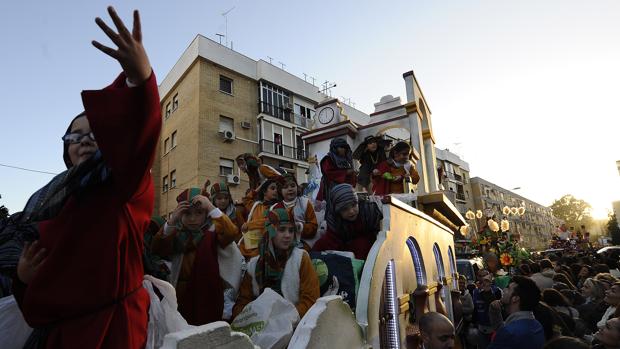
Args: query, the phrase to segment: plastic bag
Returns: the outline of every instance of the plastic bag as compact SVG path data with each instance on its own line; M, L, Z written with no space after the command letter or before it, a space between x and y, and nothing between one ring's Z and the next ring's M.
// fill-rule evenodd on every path
M0 298L0 348L7 349L22 349L32 331L32 328L28 326L18 306L14 296L7 296L9 297Z
M178 311L177 306L176 292L173 286L167 282L153 277L149 275L144 275L143 286L149 294L150 298L149 318L146 349L155 349L160 347L163 343L164 338L166 334L192 328ZM163 297L161 301L154 291L155 286Z
M247 305L239 315L235 319L231 325L231 330L242 332L248 335L254 344L263 349L272 349L286 348L292 336L295 325L299 322L300 318L295 306L270 288L266 288L262 294L255 300Z

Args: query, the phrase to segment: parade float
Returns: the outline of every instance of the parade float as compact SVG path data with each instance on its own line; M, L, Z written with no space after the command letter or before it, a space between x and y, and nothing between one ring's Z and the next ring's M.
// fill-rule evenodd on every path
M454 234L467 223L455 207L439 188L431 114L414 74L410 71L404 74L407 101L403 104L399 97L385 96L375 106L375 112L367 115L336 99L328 99L315 106L316 112L315 128L302 135L307 145L310 165L308 183L304 194L315 200L321 178L318 162L328 152L330 140L343 137L354 150L366 137L371 136L407 141L412 145L416 169L420 177L416 188L404 182L404 194L379 197L367 192L357 193L361 198L376 202L383 214L380 230L366 260L361 262L356 272L354 290L343 288L341 283L331 283L329 289L299 321L294 331L272 348L405 348L420 343L418 321L423 313L431 311L443 312L458 327L461 317L454 244ZM247 340L257 331L265 330L266 322L239 329L246 334L230 330L229 324L219 322L167 335L165 348L200 347L217 344L222 347L249 348L257 344ZM314 265L321 283L330 283L331 279L318 263ZM317 218L322 219L322 202L316 202ZM319 236L324 228L319 227Z

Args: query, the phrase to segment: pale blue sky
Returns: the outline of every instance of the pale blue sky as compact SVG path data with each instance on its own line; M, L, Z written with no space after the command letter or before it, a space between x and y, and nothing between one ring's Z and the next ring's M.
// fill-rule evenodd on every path
M439 146L454 149L470 163L472 177L477 175L508 189L520 186L520 194L546 205L567 192L591 202L600 216L613 200L620 199L620 180L614 163L620 156L617 139L620 61L620 1L525 0L521 1L243 1L23 1L0 2L0 47L4 49L0 66L2 114L0 145L0 163L53 172L63 171L61 137L71 117L81 111L80 90L104 87L121 69L89 44L92 39L108 42L93 21L97 15L107 20L106 5L113 4L124 19L130 20L132 8L141 10L145 45L160 82L198 32L217 41L216 32L224 33L223 11L235 6L229 17L228 33L235 50L253 58L285 62L287 71L300 76L304 73L339 84L332 94L351 98L362 111L373 112L373 104L386 94L404 97L403 73L413 68L433 114L433 127ZM20 210L30 194L48 181L52 176L0 167L0 202L14 212Z

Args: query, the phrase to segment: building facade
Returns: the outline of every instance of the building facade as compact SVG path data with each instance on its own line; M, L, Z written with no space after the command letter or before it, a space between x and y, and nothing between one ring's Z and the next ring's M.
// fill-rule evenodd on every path
M462 160L459 156L449 151L449 149L442 149L436 148L435 152L437 161L438 171L438 175L441 174L440 183L440 188L448 198L456 207L463 216L469 210L475 210L473 198L470 184L469 165L466 161Z
M511 226L510 231L520 233L523 246L527 248L536 249L545 249L548 245L551 235L555 231L557 224L557 219L553 216L551 208L539 204L502 187L478 177L473 177L470 181L471 190L475 209L484 211L490 209L494 211L497 217L502 217L502 208L506 206L511 207L525 207L525 212L523 216L513 215L508 216Z
M163 120L162 132L152 171L156 190L155 214L163 215L171 213L176 207L176 196L184 189L190 187L202 187L206 180L228 182L235 200L241 199L249 185L246 175L241 174L234 160L239 154L250 152L258 155L265 164L284 169L295 174L300 183L305 182L308 167L306 149L301 134L311 128L314 118L314 106L327 97L319 92L317 87L265 61L254 60L198 34L162 81L159 88Z

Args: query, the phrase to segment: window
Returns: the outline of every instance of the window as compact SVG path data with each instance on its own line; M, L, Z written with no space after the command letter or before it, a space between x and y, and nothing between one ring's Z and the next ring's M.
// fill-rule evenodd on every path
M172 170L170 173L170 188L175 188L176 186L176 170Z
M229 159L221 158L220 159L220 176L232 175L233 173L233 169L234 161Z
M178 110L178 103L179 105L178 97L178 93L174 95L172 102L172 109L173 113L177 108Z
M233 94L233 80L228 78L221 75L220 76L219 90L226 93L231 94Z
M171 106L170 102L166 104L165 115L165 119L169 118L169 117L171 113Z
M227 131L234 132L234 120L231 118L221 115L220 114L219 129L219 133L223 133Z
M173 131L171 135L171 149L175 148L177 145L177 131Z
M274 140L275 150L275 154L279 155L283 155L282 134L274 133Z
M164 154L167 154L169 151L169 138L166 138L164 142Z
M411 236L406 242L411 254L416 276L416 281L419 287L426 284L426 277L425 273L424 262L421 256L421 252L416 240Z
M167 192L169 188L168 180L168 176L164 176L162 182L162 192Z
M458 290L458 284L457 273L455 269L455 261L452 249L451 247L448 247L448 252L450 272L452 277L452 284L453 290Z
M261 86L262 93L261 96L261 112L286 121L291 121L291 110L287 108L290 104L290 95L288 91L282 89L262 81Z

